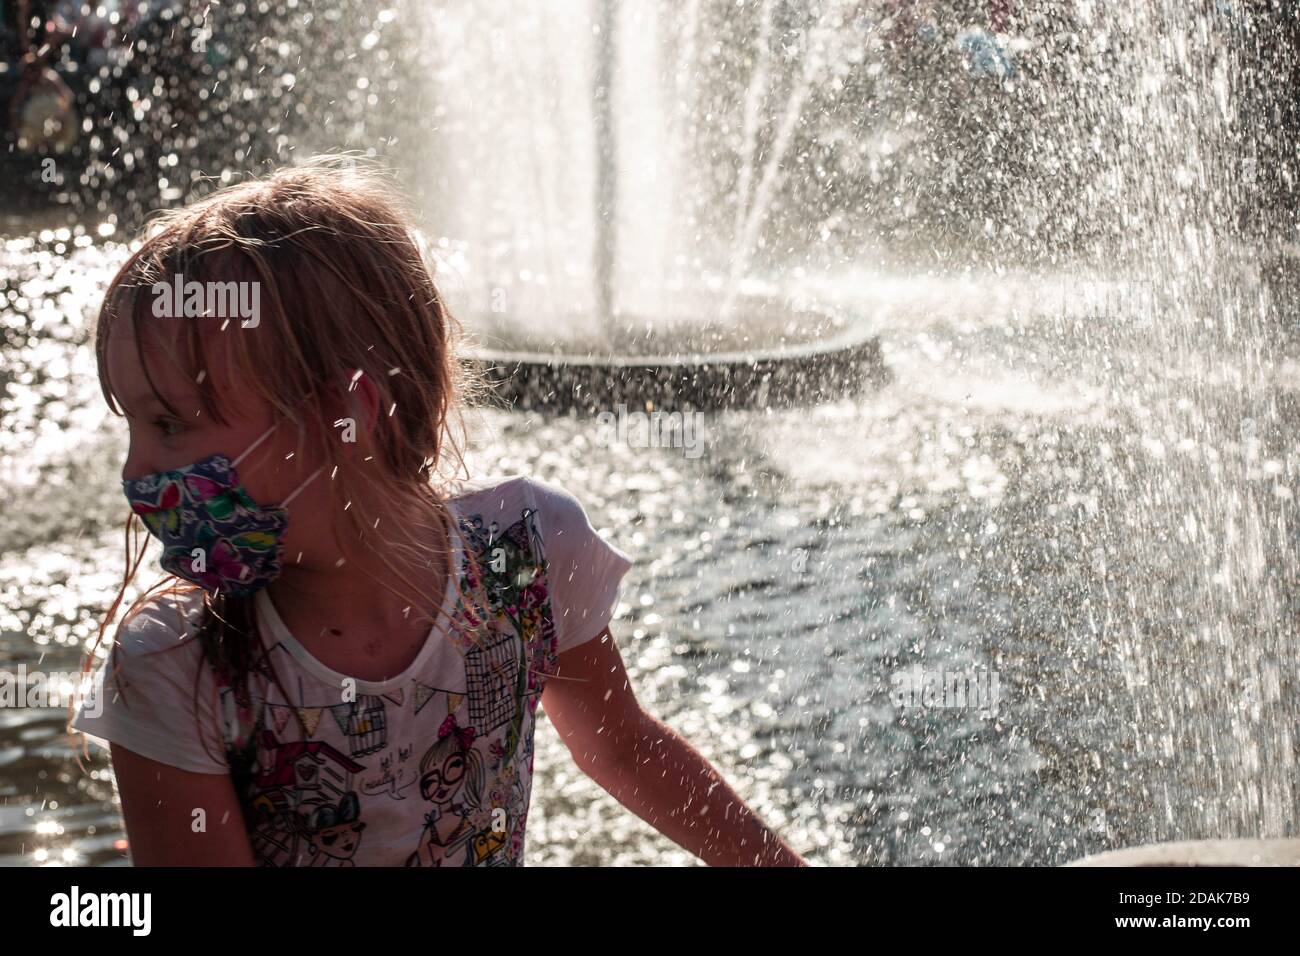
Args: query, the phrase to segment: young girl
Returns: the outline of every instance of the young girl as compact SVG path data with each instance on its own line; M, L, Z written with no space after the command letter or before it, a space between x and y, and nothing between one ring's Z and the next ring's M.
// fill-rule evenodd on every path
M162 567L171 573L128 610L104 665L101 694L81 707L72 727L108 742L134 862L138 865L514 865L522 863L532 773L535 711L540 701L578 766L633 812L710 865L805 865L691 746L637 703L608 624L629 558L595 534L580 503L563 488L521 475L474 481L449 477L449 460L464 472L453 428L466 387L456 356L459 328L444 306L414 234L374 175L311 163L220 191L185 209L165 214L111 282L97 323L96 348L104 397L129 424L130 444L122 475L129 506L125 581L99 635L114 617L148 543L136 520L163 544Z

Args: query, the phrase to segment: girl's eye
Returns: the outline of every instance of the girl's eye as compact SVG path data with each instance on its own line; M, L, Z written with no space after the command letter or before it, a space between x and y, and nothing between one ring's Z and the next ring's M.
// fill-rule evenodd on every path
M163 433L164 435L171 436L178 434L184 428L183 424L174 419L158 418L154 423Z

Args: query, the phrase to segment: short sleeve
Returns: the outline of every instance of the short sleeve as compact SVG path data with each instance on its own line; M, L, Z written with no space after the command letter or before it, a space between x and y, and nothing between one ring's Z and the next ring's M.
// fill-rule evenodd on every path
M105 661L94 675L94 689L85 695L70 726L103 743L112 741L142 756L195 773L230 773L217 716L215 679L203 658L198 641L187 636L195 617L197 591L178 597L165 595L154 599L118 630L117 638Z
M557 654L597 637L607 627L616 608L622 579L634 563L629 556L603 539L592 526L582 504L563 487L532 479L530 484L538 514L557 638Z

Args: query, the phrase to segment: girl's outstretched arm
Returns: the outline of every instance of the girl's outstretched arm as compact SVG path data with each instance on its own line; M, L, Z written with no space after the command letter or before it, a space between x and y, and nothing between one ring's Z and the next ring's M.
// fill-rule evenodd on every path
M191 772L141 756L117 744L110 743L111 760L122 806L132 862L137 866L253 866L256 862L245 830L244 819L231 778L227 775Z
M623 805L679 845L713 866L807 866L803 859L759 819L705 758L676 732L643 710L635 697L618 648L607 627L600 635L559 654L557 670L543 691L542 706L579 767Z

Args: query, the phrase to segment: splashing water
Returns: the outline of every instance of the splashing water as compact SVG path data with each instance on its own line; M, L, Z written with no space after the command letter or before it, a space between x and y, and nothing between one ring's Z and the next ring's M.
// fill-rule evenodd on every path
M847 309L878 330L894 382L866 398L810 409L709 415L706 454L598 443L591 419L487 412L471 464L482 473L528 472L570 486L609 538L636 557L614 628L643 702L702 747L762 815L814 860L849 863L1059 863L1100 849L1173 839L1295 836L1297 516L1300 350L1289 318L1298 287L1293 240L1296 43L1275 15L1235 5L1052 3L999 22L973 22L947 8L763 1L619 4L602 53L592 33L609 11L581 0L525 5L479 0L445 4L345 5L328 21L249 27L263 62L228 62L202 84L212 100L158 101L160 135L140 143L148 109L102 134L104 157L119 147L170 189L187 186L185 139L206 114L226 148L214 176L320 145L367 146L405 166L467 314L524 315L542 340L592 332L605 306L640 323L699 317L699 291L745 335L745 290ZM124 431L98 408L84 315L127 250L88 220L73 232L46 231L7 218L0 303L0 649L8 659L73 668L114 588ZM56 737L63 714L0 713L0 770L10 797L0 816L0 860L116 860L121 832L104 766L82 779ZM530 862L682 862L684 855L571 769L559 740L541 730ZM898 710L890 680L916 666L1001 675L1001 708ZM598 55L608 55L609 152L601 153L594 105ZM101 195L124 182L120 159L86 174Z

